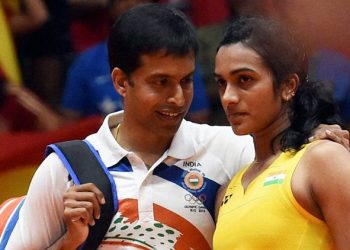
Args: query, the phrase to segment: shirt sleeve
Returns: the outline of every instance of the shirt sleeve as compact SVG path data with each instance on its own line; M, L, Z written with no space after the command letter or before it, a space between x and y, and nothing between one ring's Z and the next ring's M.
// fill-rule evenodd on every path
M20 212L18 221L10 238L6 250L17 250L22 249L31 250L46 249L53 244L64 235L65 231L63 216L64 207L63 202L63 195L69 186L68 177L68 173L64 166L56 154L52 153L41 164L34 175L30 185L26 199Z
M216 138L215 143L218 144L214 147L218 149L217 154L222 159L225 170L231 179L240 169L241 169L248 164L254 160L255 152L252 137L248 135L240 136L234 134L231 127L227 126L228 127L220 127L220 132Z

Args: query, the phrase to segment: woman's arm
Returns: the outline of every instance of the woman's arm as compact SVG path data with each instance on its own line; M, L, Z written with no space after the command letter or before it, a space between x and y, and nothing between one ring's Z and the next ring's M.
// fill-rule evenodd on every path
M310 149L307 156L308 178L307 178L310 184L311 195L318 206L327 225L329 226L331 234L338 250L349 249L350 243L350 180L350 153L342 146L336 143L329 141L323 141Z

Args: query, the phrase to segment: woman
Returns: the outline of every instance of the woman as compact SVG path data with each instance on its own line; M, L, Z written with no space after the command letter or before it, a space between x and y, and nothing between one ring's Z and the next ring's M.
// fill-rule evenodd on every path
M331 124L339 122L331 92L321 83L309 82L307 78L307 59L303 51L291 34L276 22L259 17L241 17L229 26L219 46L216 58L215 75L224 109L234 132L239 135L251 134L254 140L256 155L255 160L232 179L222 199L214 239L214 249L330 249L335 247L339 249L348 249L350 245L350 154L344 147L328 140L321 140L307 143L312 130L322 123Z

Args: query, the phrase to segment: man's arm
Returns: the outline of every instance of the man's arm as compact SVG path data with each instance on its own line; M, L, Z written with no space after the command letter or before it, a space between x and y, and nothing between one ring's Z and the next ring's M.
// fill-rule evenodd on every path
M46 249L64 235L65 229L63 218L64 207L63 204L63 193L67 190L68 180L68 173L56 154L50 154L39 167L33 177L30 185L26 199L20 213L19 218L10 238L6 249L10 250L25 249Z

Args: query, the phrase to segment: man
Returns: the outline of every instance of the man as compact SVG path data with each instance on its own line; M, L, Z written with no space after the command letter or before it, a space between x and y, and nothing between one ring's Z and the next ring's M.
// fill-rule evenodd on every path
M71 66L68 73L62 100L62 106L63 112L66 117L74 119L92 115L100 115L105 116L112 112L118 111L123 109L123 100L121 96L114 91L108 63L108 54L106 42L102 42L81 53ZM199 70L196 70L194 76L194 97L189 112L186 117L188 120L199 123L207 123L209 119L209 102L204 84L200 75Z
M69 118L74 118L92 115L100 115L105 116L112 112L118 111L123 109L123 98L117 93L114 90L110 73L110 67L108 64L108 56L107 45L106 41L99 43L80 54L70 67L68 73L62 100L62 106L64 114ZM207 123L209 114L209 103L204 84L198 70L196 70L194 77L194 97L189 112L186 117L188 120L200 123ZM110 5L111 20L115 20L123 13L131 8L140 4L152 2L151 0L111 0Z
M115 182L119 200L119 208L100 247L110 249L211 249L214 226L214 207L217 190L241 167L253 159L253 149L250 137L239 137L234 135L229 127L213 127L191 123L183 120L191 103L193 92L193 76L198 45L193 28L182 14L175 10L157 5L143 5L135 8L123 14L113 27L108 43L109 57L114 87L124 99L124 111L108 115L98 132L86 138L94 146ZM55 154L51 154L43 162L34 176L18 222L8 244L8 249L76 249L84 242L89 231L88 225L94 225L100 216L100 205L104 203L103 194L92 184L74 186L69 179L67 170Z

